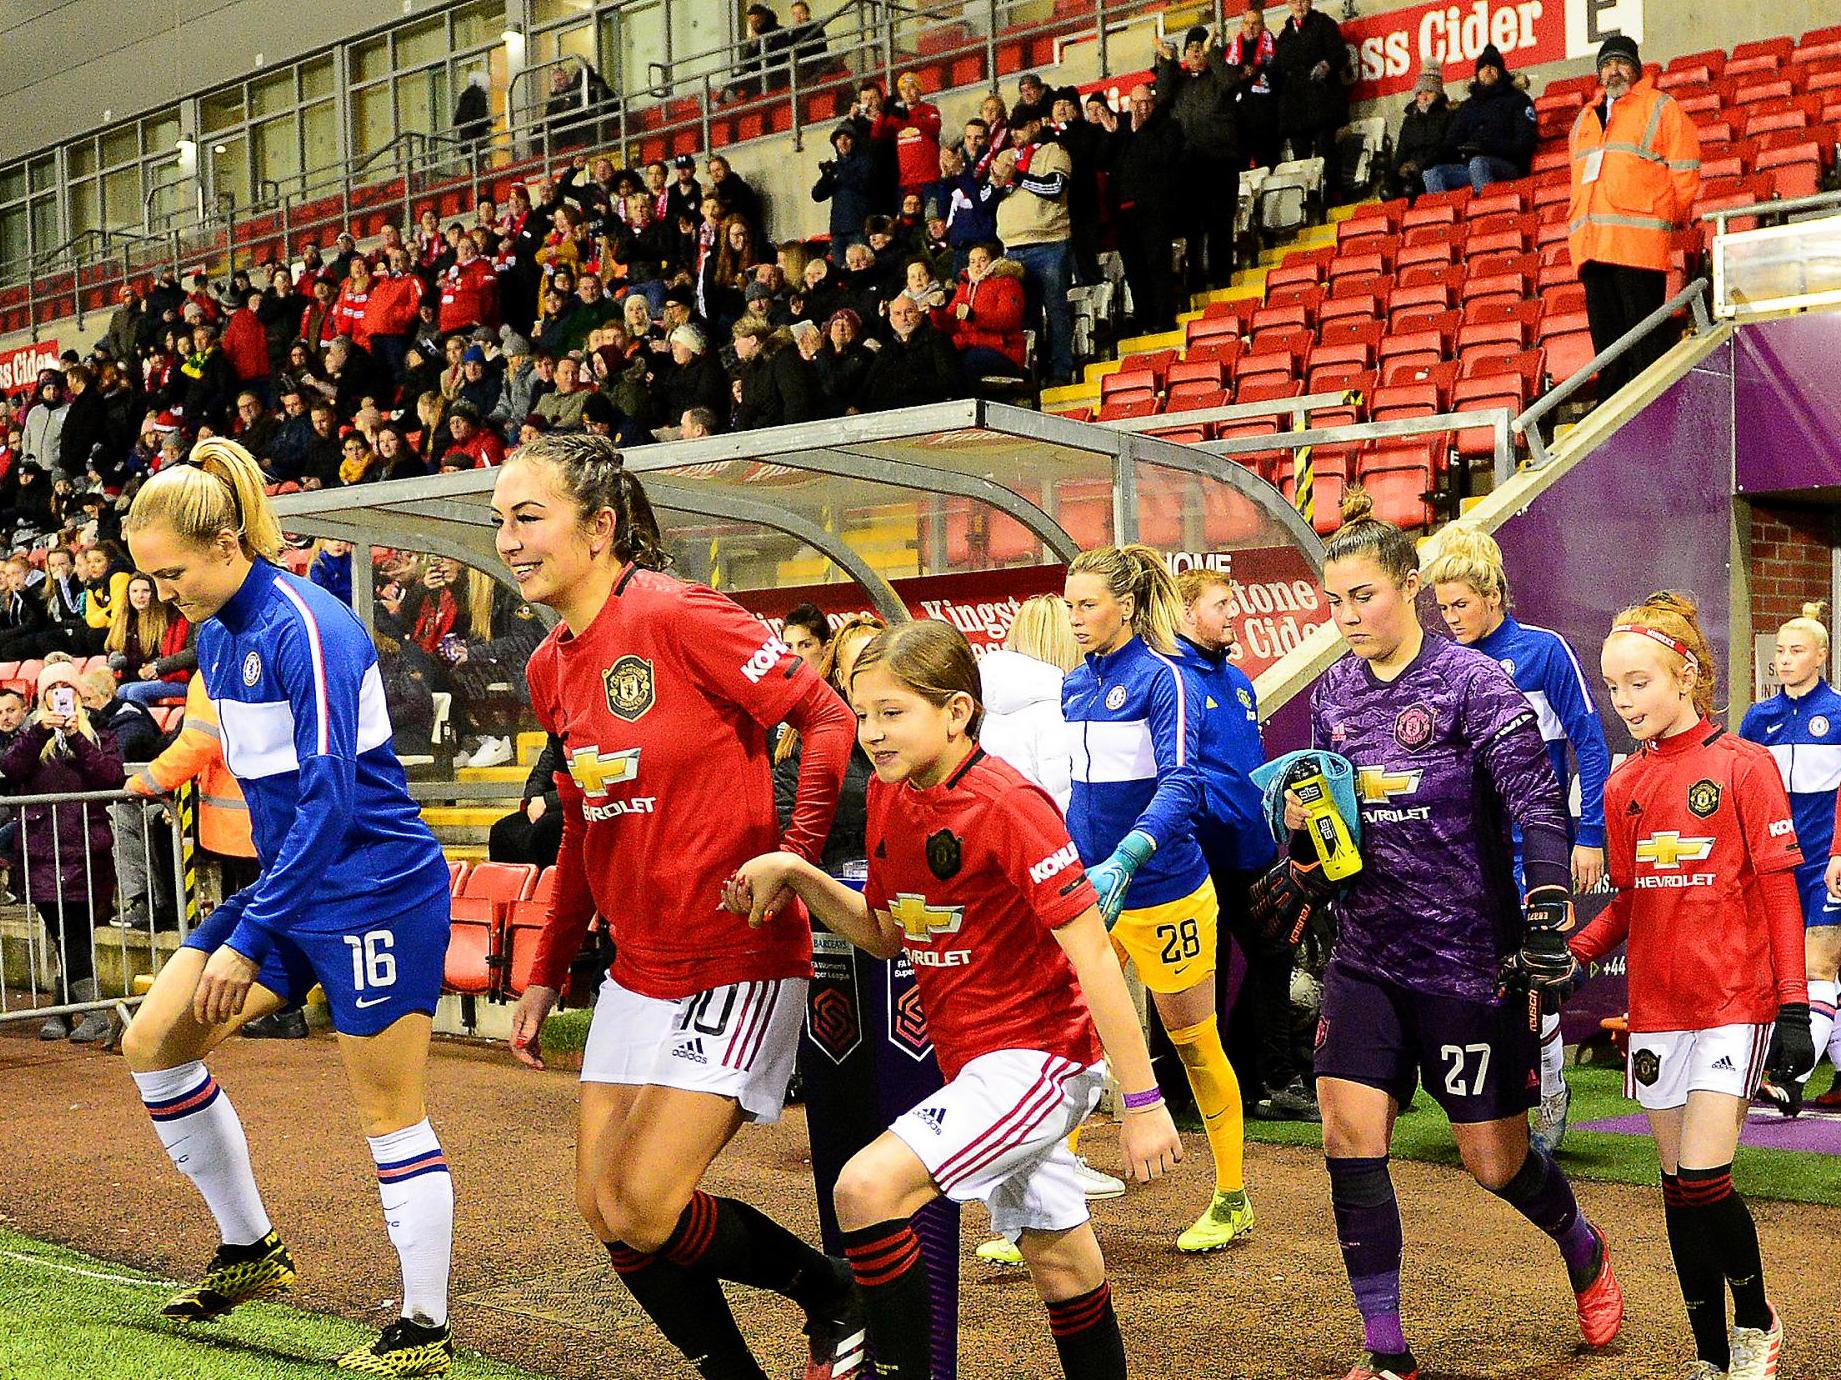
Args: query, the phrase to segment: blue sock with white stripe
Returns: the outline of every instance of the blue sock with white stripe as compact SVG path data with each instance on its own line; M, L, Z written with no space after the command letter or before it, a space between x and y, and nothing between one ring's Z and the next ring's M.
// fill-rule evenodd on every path
M201 1061L192 1061L170 1069L132 1074L158 1135L177 1168L194 1182L217 1222L223 1243L240 1246L258 1243L271 1231L271 1222L263 1206L250 1161L247 1140L234 1108Z
M380 1194L390 1237L399 1255L403 1279L402 1316L436 1327L446 1322L453 1229L454 1194L447 1161L427 1118L413 1126L368 1140L378 1175Z

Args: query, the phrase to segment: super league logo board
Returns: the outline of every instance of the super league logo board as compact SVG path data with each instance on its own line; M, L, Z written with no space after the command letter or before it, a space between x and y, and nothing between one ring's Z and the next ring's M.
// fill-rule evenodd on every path
M860 999L852 947L848 941L828 932L813 934L813 972L808 999L806 1030L811 1043L831 1062L840 1065L862 1046L862 1030L859 1015Z

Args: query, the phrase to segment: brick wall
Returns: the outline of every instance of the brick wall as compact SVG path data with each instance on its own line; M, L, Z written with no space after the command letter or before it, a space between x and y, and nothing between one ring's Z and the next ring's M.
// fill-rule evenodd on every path
M1756 505L1752 514L1750 563L1752 627L1756 633L1771 633L1783 622L1800 614L1803 601L1829 598L1833 579L1833 548L1841 543L1841 515L1816 510Z

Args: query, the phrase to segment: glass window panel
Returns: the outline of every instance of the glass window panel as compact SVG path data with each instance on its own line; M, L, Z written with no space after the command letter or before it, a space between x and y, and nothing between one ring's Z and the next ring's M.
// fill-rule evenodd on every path
M299 68L300 93L303 100L312 100L332 96L334 89L333 58L330 55L301 64Z
M92 175L97 169L95 149L91 141L85 140L79 143L69 146L67 153L70 175L75 178Z
M395 66L398 71L436 60L444 55L447 45L444 19L437 17L430 20L405 27L395 33Z
M99 185L93 180L71 184L69 192L70 234L75 236L101 227Z
M294 77L291 71L285 70L251 82L249 88L251 114L275 114L291 108L294 104Z
M110 130L103 134L101 141L101 155L104 166L112 167L137 160L140 154L138 127L130 125Z
M232 198L234 207L247 207L251 202L250 174L248 148L245 139L238 137L212 146L210 156L211 175L208 185L215 196L221 197L227 193Z
M359 156L370 153L386 144L393 136L393 110L388 82L354 91L351 103L352 119L352 153Z
M556 47L555 56L574 56L590 64L598 66L595 48L595 26L591 23L583 23L571 29L555 34Z
M330 100L309 107L302 112L303 141L305 148L304 161L307 172L326 169L341 160L335 107Z
M60 231L57 203L55 197L47 196L34 200L30 208L30 222L35 248L50 249L63 242L66 237Z
M650 85L655 79L649 64L665 61L664 5L655 0L653 3L633 6L620 11L617 26L620 58L617 69L623 76L624 85L631 91Z
M351 50L351 67L354 80L368 80L387 75L390 70L387 36L381 36L356 45Z
M7 265L9 278L17 275L17 270L21 269L29 251L27 235L27 210L22 205L0 212L0 264Z
M534 0L532 7L533 23L539 26L563 20L578 18L587 10L592 9L592 4L584 4L579 0Z
M182 176L176 158L170 161L149 165L147 171L148 188L149 226L157 230L177 217L194 191L194 184Z
M56 163L55 155L48 154L31 161L28 165L30 188L35 193L53 190L57 186Z
M205 97L200 104L201 132L209 133L228 128L241 123L245 117L244 95L241 86Z
M457 50L479 47L496 42L505 26L506 7L497 0L477 0L479 2L463 6L453 12L453 47Z
M26 192L26 170L24 164L17 164L0 171L0 202L10 202L22 200Z
M112 229L140 224L144 215L140 171L138 165L105 174L102 180L103 210L104 223Z
M297 178L301 170L296 120L291 114L255 126L252 130L251 141L254 179L286 184ZM273 189L263 189L265 194Z
M172 111L144 119L142 123L144 151L149 154L161 154L173 151L180 134L179 113Z
M437 101L435 89L443 77L441 69L433 68L399 77L396 82L395 101L398 129L402 131L440 132L444 124L438 117L437 105L446 103Z

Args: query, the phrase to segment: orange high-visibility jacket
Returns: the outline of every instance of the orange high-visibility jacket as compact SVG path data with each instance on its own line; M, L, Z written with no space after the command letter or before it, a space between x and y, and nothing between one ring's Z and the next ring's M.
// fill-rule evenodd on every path
M183 725L179 737L129 782L127 789L143 796L175 792L184 782L197 778L199 786L199 834L202 847L221 856L255 858L249 810L239 783L224 763L217 711L204 690L204 676L195 674L188 685Z
M1700 183L1700 146L1696 126L1676 102L1647 76L1611 107L1609 129L1602 124L1596 102L1581 110L1571 132L1570 252L1574 266L1592 262L1664 271L1669 268L1672 233L1687 221ZM1595 154L1602 156L1595 181L1585 181Z

